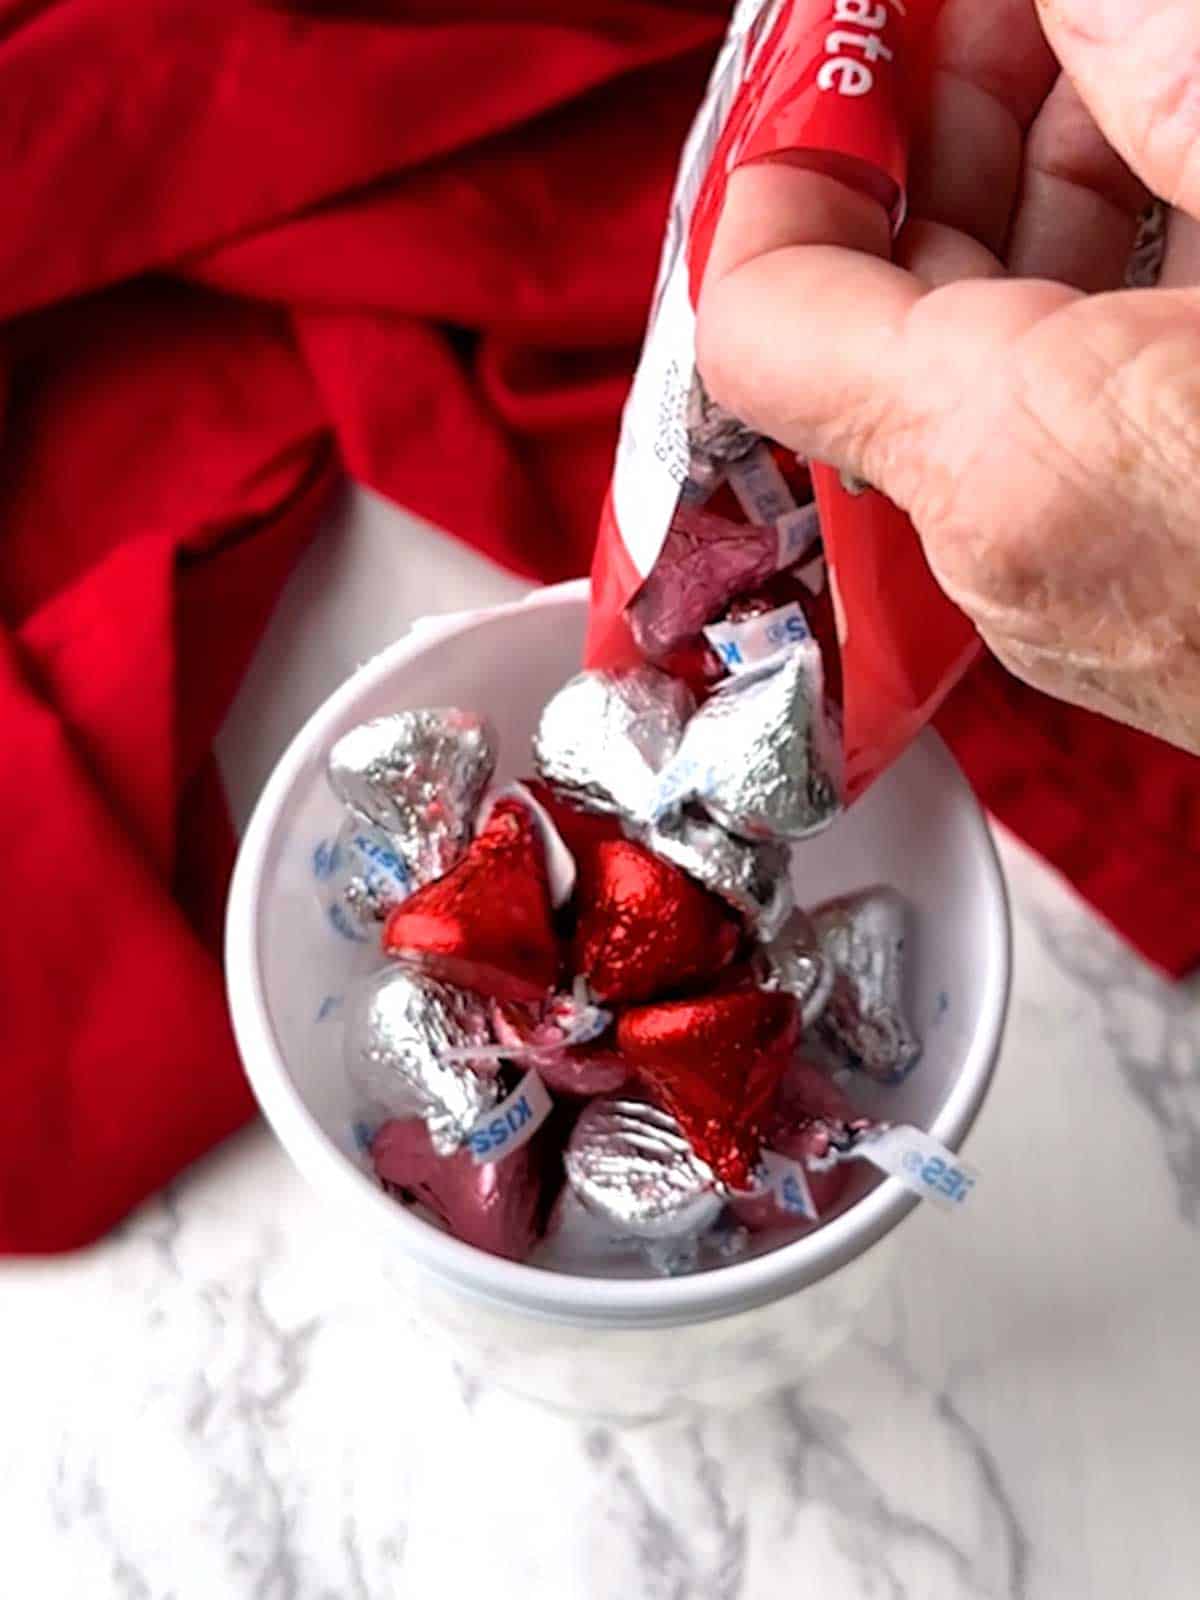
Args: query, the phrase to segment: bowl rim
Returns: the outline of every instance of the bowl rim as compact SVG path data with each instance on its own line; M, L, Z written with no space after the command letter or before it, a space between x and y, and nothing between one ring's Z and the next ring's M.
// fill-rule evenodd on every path
M467 1296L547 1320L612 1329L680 1325L732 1315L772 1301L815 1283L863 1253L901 1223L920 1203L897 1179L888 1177L842 1214L811 1234L756 1257L673 1279L616 1279L575 1275L499 1258L454 1238L394 1202L334 1144L309 1110L290 1076L272 1023L259 960L257 908L275 829L293 789L358 699L435 643L524 609L585 604L587 579L536 590L512 604L424 620L353 673L314 711L294 736L263 788L240 845L227 907L225 953L227 991L235 1036L251 1088L277 1138L309 1184L343 1208L347 1220ZM961 794L979 845L986 883L987 947L994 952L976 1025L958 1075L929 1132L955 1152L969 1134L987 1095L1003 1034L1011 983L1011 918L1006 882L985 815L942 741L928 729L920 737Z

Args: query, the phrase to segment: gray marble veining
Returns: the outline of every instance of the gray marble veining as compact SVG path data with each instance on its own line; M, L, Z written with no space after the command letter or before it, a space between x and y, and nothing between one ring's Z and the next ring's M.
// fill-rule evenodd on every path
M1035 923L1043 949L1060 971L1084 989L1099 1010L1108 1051L1134 1097L1158 1130L1168 1167L1175 1182L1180 1215L1193 1225L1200 1224L1200 979L1174 984L1127 955L1114 936L1079 906L1074 917L1036 916Z

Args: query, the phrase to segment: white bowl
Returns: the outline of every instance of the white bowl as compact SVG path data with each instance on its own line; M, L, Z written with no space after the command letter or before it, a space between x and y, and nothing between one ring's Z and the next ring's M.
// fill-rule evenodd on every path
M234 1027L249 1078L265 1114L299 1169L392 1278L402 1283L409 1311L499 1381L560 1403L626 1416L656 1413L681 1400L732 1400L782 1381L820 1357L850 1330L883 1261L878 1244L918 1203L896 1180L862 1180L850 1207L808 1235L707 1271L673 1278L592 1276L503 1261L460 1242L384 1195L361 1168L353 1143L354 1107L342 1064L338 998L356 974L378 963L378 955L337 935L321 911L312 866L314 848L337 829L339 810L324 781L324 758L335 738L361 720L404 707L453 703L486 713L499 731L503 780L527 774L531 736L541 705L579 666L586 611L586 586L571 583L495 611L425 623L356 672L303 726L268 781L244 838L231 893L227 930L227 972ZM957 1150L981 1108L1000 1043L1009 984L1010 934L1004 882L985 819L942 744L929 732L841 821L795 853L795 876L801 904L878 881L896 885L916 909L908 1004L925 1046L920 1067L898 1088L865 1087L859 1101L891 1120L917 1123Z

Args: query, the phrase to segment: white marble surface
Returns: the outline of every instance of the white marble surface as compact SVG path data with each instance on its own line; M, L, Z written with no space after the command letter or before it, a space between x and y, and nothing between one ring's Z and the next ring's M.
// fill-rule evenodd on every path
M1183 1600L1199 1592L1200 1075L1197 989L1171 989L1144 968L1020 847L1002 842L1015 902L1017 975L1010 1029L998 1080L970 1149L985 1178L973 1210L957 1220L922 1214L902 1231L896 1276L856 1338L815 1381L725 1419L698 1416L621 1432L552 1416L460 1375L404 1337L385 1286L368 1277L265 1131L255 1128L175 1184L100 1248L72 1260L0 1268L0 1594L39 1600L381 1600L463 1594L676 1600L748 1600L813 1595L825 1600ZM397 613L485 602L513 592L514 584L360 497L340 516L295 582L225 742L243 804L295 718L327 688L298 639L319 614L345 643L345 669L392 637Z

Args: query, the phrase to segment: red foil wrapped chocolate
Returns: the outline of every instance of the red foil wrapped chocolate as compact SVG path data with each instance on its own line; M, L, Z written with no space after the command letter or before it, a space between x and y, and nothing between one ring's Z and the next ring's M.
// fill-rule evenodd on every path
M632 1003L706 986L734 957L741 939L741 925L726 905L679 869L636 842L621 839L597 845L579 879L579 914L574 948L576 970L586 976L593 993L604 1002Z
M540 832L529 808L514 800L501 800L462 858L445 876L428 885L395 908L384 925L383 948L388 953L453 986L493 998L518 1001L538 999L552 991L560 972L561 954L555 932Z
M798 1010L791 995L753 990L734 991L630 1009L618 1020L617 1043L650 1097L672 1114L697 1155L709 1165L718 1179L734 1190L747 1190L779 1085L789 1061L799 1028Z
M540 779L528 778L522 782L549 817L580 870L598 844L624 838L625 834L620 818L612 813L585 809Z

